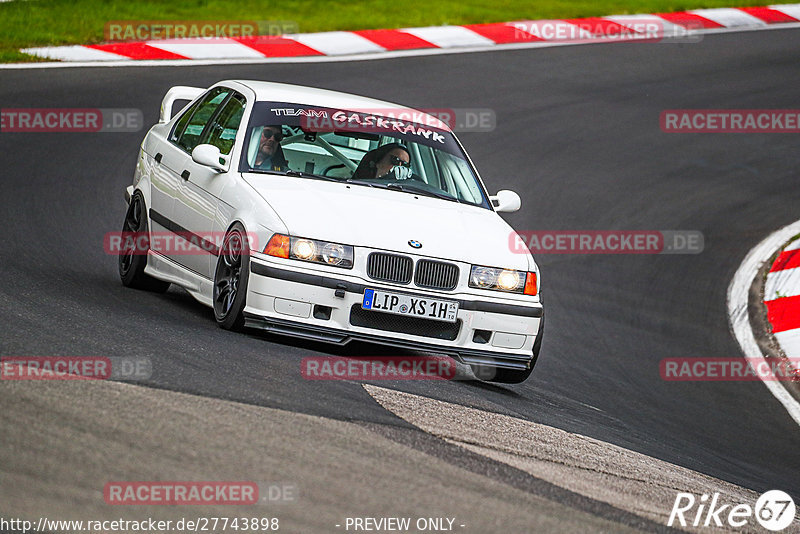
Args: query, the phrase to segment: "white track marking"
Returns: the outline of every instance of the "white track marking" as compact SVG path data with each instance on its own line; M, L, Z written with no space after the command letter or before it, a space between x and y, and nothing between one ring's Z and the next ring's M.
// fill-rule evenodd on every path
M791 358L800 358L800 329L794 329L776 333L774 335L778 341L786 355Z
M658 24L660 32L660 37L667 37L671 38L684 37L689 34L689 30L680 25L670 22L655 15L640 14L636 15L621 15L607 16L603 18L633 29L639 29L646 24Z
M400 30L420 38L442 48L460 47L469 46L491 46L495 44L493 41L472 31L467 28L459 26L440 26L436 27L404 28Z
M767 26L766 22L756 17L738 9L730 8L715 8L711 9L700 9L688 11L690 13L698 15L729 28L740 26Z
M248 58L261 59L264 55L256 50L231 39L180 39L147 41L147 45L180 55L200 59Z
M777 271L769 273L766 280L764 292L764 300L773 300L782 297L800 296L800 267Z
M772 255L777 250L792 237L800 232L800 221L791 224L772 233L749 252L737 270L728 288L727 302L729 319L732 330L746 357L762 361L766 361L755 339L750 322L748 311L748 298L750 287L760 268ZM781 382L770 380L762 380L767 388L784 407L795 422L800 425L800 405L783 386Z
M21 52L40 57L52 59L59 59L64 61L73 62L98 61L103 62L115 62L122 61L129 62L133 61L128 57L79 45L72 46L46 47L38 47L22 49Z
M775 5L767 6L770 8L783 13L789 16L800 20L800 4L789 4L785 5Z
M371 385L363 384L364 389L383 407L421 430L472 452L512 466L565 489L665 525L677 492L711 493L720 492L726 502L754 502L757 494L752 491L694 471L598 440L522 419Z
M324 54L333 56L366 53L373 53L385 51L384 48L369 40L357 34L344 31L337 31L333 32L325 32L298 34L287 35L285 36Z

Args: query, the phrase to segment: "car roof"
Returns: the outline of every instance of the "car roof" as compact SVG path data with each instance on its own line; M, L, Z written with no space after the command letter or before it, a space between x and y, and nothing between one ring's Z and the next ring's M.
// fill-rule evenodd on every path
M400 111L404 110L422 113L425 123L447 131L451 131L447 124L441 121L436 117L424 112L398 104L346 93L304 86L272 82L249 80L227 80L231 82L239 83L251 89L256 95L256 101L279 102L341 109L349 111L362 111L366 110L377 115L381 115L380 111L385 109L387 113L396 110Z

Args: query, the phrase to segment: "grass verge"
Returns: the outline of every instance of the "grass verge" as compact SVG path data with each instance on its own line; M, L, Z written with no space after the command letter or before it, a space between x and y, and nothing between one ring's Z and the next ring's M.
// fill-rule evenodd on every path
M181 3L153 0L136 1L122 0L14 0L0 3L0 62L35 61L34 57L20 53L19 49L28 47L99 43L104 41L104 28L108 21L292 21L300 32L389 28L499 22L525 19L572 18L618 14L667 12L709 7L739 7L768 4L763 0L754 2L730 0L562 0L508 0L491 4L483 0L408 0L404 2L389 2L385 0L366 0L357 2L338 0L267 0L187 0Z

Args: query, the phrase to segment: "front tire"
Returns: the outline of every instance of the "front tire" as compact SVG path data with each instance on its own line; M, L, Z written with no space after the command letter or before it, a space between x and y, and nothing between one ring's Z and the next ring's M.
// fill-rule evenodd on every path
M524 382L528 378L532 372L535 364L535 359L527 370L507 369L481 365L471 365L473 373L479 380L498 383L516 384Z
M214 279L213 298L213 305L216 320L219 326L225 329L238 331L244 327L244 318L243 311L246 304L246 298L249 275L249 252L248 243L244 229L240 223L235 223L226 235L219 253Z
M132 288L162 293L169 289L170 283L156 279L146 274L144 270L147 264L147 250L149 250L149 236L146 206L141 193L137 191L131 199L125 218L122 231L125 244L118 257L118 268L121 280L124 286ZM133 239L127 238L133 235Z

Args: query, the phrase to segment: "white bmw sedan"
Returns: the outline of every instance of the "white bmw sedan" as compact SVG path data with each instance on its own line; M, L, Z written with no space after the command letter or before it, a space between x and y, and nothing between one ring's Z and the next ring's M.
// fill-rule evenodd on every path
M119 275L126 286L163 292L173 283L213 309L217 323L226 329L257 328L274 333L340 344L356 339L448 355L470 366L480 379L517 384L531 375L544 335L539 270L531 255L511 245L520 238L497 213L519 210L520 196L507 190L490 197L466 153L448 126L430 115L395 104L333 91L258 81L223 81L207 89L174 86L163 99L159 123L150 129L142 144L133 181L126 191L127 210L122 233L147 238L126 240L119 257ZM190 103L173 116L173 105L185 99Z

